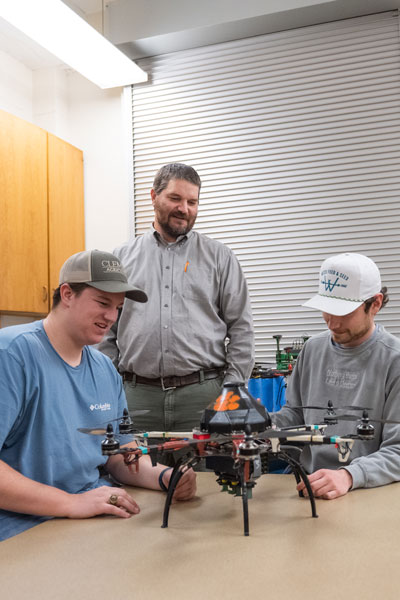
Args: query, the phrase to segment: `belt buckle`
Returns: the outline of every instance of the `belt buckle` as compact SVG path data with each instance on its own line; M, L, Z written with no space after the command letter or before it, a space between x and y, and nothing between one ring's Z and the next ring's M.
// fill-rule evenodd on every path
M164 384L164 378L162 377L160 377L162 390L165 391L173 390L176 389L176 386L172 386L166 387ZM168 379L167 377L166 379Z

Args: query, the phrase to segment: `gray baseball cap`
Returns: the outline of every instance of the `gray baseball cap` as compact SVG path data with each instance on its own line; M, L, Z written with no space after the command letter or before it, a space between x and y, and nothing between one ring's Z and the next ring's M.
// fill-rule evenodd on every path
M119 259L111 253L95 250L87 250L75 254L68 258L60 270L59 280L59 284L68 283L84 283L102 291L114 293L125 292L127 298L135 301L145 303L148 299L146 293L142 290L130 284Z

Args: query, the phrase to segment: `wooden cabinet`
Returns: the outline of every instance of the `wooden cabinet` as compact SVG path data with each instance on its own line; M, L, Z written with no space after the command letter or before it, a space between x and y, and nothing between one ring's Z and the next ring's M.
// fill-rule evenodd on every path
M83 155L81 151L38 127L0 110L0 235L1 245L0 268L0 312L32 314L46 314L51 306L52 290L58 286L58 273L61 266L69 255L84 249Z
M49 264L49 287L51 297L58 284L59 271L62 265L69 256L84 249L85 244L84 237L84 206L83 183L83 156L81 150L48 133L48 194L49 202L48 206Z

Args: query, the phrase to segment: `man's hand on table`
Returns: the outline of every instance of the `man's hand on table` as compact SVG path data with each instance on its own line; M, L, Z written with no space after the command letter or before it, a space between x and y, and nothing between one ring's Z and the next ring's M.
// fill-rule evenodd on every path
M351 489L353 481L349 472L345 468L337 470L321 469L316 471L310 475L308 477L314 496L317 497L330 500L344 495ZM307 490L303 482L300 482L297 486L297 490L303 492L305 496L308 496Z
M103 514L109 514L123 518L128 518L140 512L139 506L126 491L122 488L104 486L79 494L68 494L66 517L76 519L87 518ZM111 504L109 499L113 496L116 497L116 504Z
M192 468L189 468L184 474L181 478L174 492L173 499L180 501L184 501L192 499L195 495L196 491L196 475ZM172 469L167 471L163 477L164 484L168 487L169 481L172 474Z

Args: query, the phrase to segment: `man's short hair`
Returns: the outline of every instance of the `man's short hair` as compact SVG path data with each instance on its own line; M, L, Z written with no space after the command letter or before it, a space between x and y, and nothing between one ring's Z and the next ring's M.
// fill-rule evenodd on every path
M158 170L154 178L153 187L155 193L159 194L167 187L170 180L177 179L185 180L197 186L200 191L201 185L201 180L195 169L182 163L171 163L166 165L165 165Z
M381 308L383 308L389 301L388 289L385 285L380 291L383 295L382 303ZM374 296L364 301L364 306L365 314L369 312L372 305L375 300L375 296Z
M68 283L69 286L76 296L79 296L84 290L85 289L89 287L89 285L85 283ZM61 299L60 291L61 285L59 285L54 291L52 301L52 310L56 308L59 303L60 303Z

